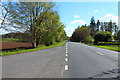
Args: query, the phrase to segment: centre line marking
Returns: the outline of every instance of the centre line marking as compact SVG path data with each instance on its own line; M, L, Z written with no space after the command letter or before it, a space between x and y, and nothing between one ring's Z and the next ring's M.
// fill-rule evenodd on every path
M68 55L69 54L66 54L66 58Z
M67 53L67 48L66 51Z
M66 48L66 53L68 53L68 50Z
M66 53L68 53L67 44L66 42Z
M68 58L65 58L65 61L68 61Z
M65 65L65 69L67 72L68 68L68 65Z
M99 52L95 52L100 55L105 55Z

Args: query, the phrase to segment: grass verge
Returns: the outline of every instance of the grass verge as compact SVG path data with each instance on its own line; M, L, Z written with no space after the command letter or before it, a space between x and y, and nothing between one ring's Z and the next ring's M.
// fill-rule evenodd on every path
M116 45L98 45L88 44L88 45L97 47L107 49L116 51L120 52L120 46Z
M66 41L62 41L64 42L60 42L49 46L41 46L37 48L24 50L20 50L9 52L4 52L0 53L0 56L11 55L21 53L33 51L45 49L56 47L65 45L66 43Z

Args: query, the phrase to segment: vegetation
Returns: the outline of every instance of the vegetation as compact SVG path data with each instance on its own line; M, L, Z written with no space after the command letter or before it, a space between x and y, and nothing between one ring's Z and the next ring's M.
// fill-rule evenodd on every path
M5 41L10 42L21 42L22 40L21 39L9 38L2 38L1 41L7 42Z
M95 20L93 16L90 21L92 21L90 23L89 32L90 30L90 34L93 38L95 36L96 30L95 32L96 29Z
M25 33L13 32L15 33L10 33L2 35L2 39L17 39L21 41L19 42L31 42L31 37L29 33Z
M120 45L120 42L99 42L98 45Z
M94 40L89 34L89 36L85 38L84 42L87 43L93 43L94 41Z
M81 26L80 28L80 26L76 29L75 30L72 35L70 39L71 41L76 42L80 42L84 43L83 42L88 44L94 46L98 47L112 50L120 51L120 50L118 50L118 46L120 43L119 44L118 39L120 42L120 30L119 32L118 27L116 23L114 21L113 23L111 19L110 22L100 22L98 19L96 23L94 17L92 17L90 21L90 26L86 26L85 24L85 26ZM116 33L113 35L111 34Z
M120 30L117 34L117 40L119 40L120 42Z
M31 42L34 48L35 46L35 49L38 45L39 44L43 44L47 46L51 45L56 42L60 42L65 40L67 37L66 32L64 30L65 27L63 23L60 22L60 18L58 14L58 12L53 9L55 7L55 3L53 2L21 2L17 2L11 3L13 2L9 2L5 3L2 3L2 9L6 10L3 13L3 18L5 18L2 22L2 27L0 27L6 29L4 30L12 31L13 29L14 27L15 31L14 33L10 33L3 36L5 38L13 38L22 39L22 41L29 42ZM13 27L13 28L11 28L5 27L9 25ZM5 20L9 21L9 23L5 23Z
M97 45L89 44L87 45L98 47L100 48L112 50L120 52L120 46L118 45Z
M40 46L37 48L24 50L20 50L18 49L11 52L4 52L0 53L0 56L10 55L15 54L27 52L39 50L50 48L61 46L65 45L66 43L66 41L61 41L63 42L56 43L50 46L46 46L44 45Z
M90 21L89 32L90 30L90 35L94 38L97 32L98 34L98 31L106 31L111 33L111 35L114 31L115 33L118 32L118 27L116 23L114 21L113 23L111 19L110 22L100 22L98 19L96 23L94 17L92 17Z
M103 41L103 42L107 42L112 40L112 34L110 32L104 31L99 31L95 36L95 38L94 36L95 42L93 43L98 44L98 42Z
M72 35L71 40L71 41L76 42L91 42L92 40L92 38L89 33L88 28L87 26L81 26L83 27L79 27L76 29L75 30Z
M92 17L90 21L90 25L88 27L86 24L82 26L78 26L77 30L76 28L75 30L70 38L68 37L67 36L65 30L64 31L65 25L60 21L60 17L57 11L54 9L56 5L54 2L49 2L45 1L47 2L13 2L15 3L9 2L1 3L2 7L2 21L0 29L1 28L12 32L4 35L3 34L3 38L7 39L8 38L13 39L13 41L17 41L28 42L32 43L33 48L37 48L39 44L44 44L42 45L49 46L55 44L53 43L61 42L67 39L72 41L75 42L93 43L99 45L101 45L100 42L111 42L113 40L117 41L118 39L120 42L120 31L118 31L118 27L116 23L111 20L108 22L100 22L100 20L95 20L94 16ZM114 36L112 35L114 31ZM103 43L105 44L107 43Z

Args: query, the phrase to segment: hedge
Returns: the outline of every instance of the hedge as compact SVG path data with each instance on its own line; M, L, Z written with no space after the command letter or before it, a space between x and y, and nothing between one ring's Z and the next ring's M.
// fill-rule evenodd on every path
M99 42L98 45L120 45L120 42Z

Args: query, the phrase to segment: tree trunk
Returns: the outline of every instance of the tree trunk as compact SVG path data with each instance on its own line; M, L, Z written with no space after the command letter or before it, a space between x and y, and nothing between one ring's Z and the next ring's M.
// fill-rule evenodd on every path
M32 40L33 38L32 43L32 45L35 49L37 46L36 34L34 30L33 32L33 36Z
M32 45L35 49L37 47L36 42L33 42Z
M38 46L39 45L39 41L37 40L36 42L36 46Z

